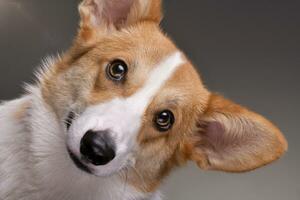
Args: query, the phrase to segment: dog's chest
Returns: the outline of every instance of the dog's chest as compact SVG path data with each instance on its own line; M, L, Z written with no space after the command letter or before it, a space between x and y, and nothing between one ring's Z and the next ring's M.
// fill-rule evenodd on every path
M133 188L119 181L115 180L108 180L110 181L84 182L68 182L70 183L64 182L65 183L60 182L55 186L48 185L42 189L41 197L40 198L44 200L51 200L55 199L64 200L139 200L146 199L146 195L143 194L137 191Z

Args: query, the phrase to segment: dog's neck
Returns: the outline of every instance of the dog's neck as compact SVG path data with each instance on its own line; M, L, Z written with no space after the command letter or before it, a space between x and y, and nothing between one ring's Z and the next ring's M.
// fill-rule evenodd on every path
M32 87L30 91L32 98L31 108L28 111L28 116L30 116L27 122L30 128L32 141L30 148L31 151L35 153L32 159L34 166L34 173L37 178L39 188L37 189L41 195L41 199L46 200L50 199L71 200L91 199L92 200L115 200L120 199L125 200L160 199L158 194L144 194L128 184L118 175L104 178L91 175L78 169L71 160L67 152L65 141L66 134L64 128L64 123L59 121L54 113L48 105L46 104L41 96L41 90L37 87Z

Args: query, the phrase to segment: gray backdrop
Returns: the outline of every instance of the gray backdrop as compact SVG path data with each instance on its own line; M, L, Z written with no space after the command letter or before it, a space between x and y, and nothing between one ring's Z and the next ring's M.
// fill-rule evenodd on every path
M284 158L272 165L247 174L228 174L217 172L206 172L199 170L193 165L176 171L165 183L164 190L168 200L214 200L218 199L233 200L300 200L300 148L298 144L300 138L298 125L300 124L298 113L300 113L300 83L299 79L300 71L300 1L280 0L188 0L183 1L165 0L165 19L163 23L163 27L190 57L201 72L204 80L211 90L219 91L226 96L261 113L278 125L285 134L289 142L289 151ZM22 90L22 82L32 82L33 78L32 71L39 65L41 58L64 50L69 46L76 31L78 17L76 0L0 0L0 99L9 99L18 97Z

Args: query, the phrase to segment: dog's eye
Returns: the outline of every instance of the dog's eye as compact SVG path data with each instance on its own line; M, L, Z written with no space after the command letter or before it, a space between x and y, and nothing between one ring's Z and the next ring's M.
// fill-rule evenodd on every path
M106 69L106 72L109 78L115 81L119 81L123 80L128 70L128 68L125 62L121 60L115 60L108 65Z
M156 114L154 118L154 122L157 129L162 132L169 131L167 130L171 129L175 121L175 119L173 113L169 110L165 110Z

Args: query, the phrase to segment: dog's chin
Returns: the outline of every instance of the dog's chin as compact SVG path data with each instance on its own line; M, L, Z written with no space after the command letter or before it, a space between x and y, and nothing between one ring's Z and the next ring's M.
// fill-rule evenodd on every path
M99 177L109 177L117 174L121 172L124 167L125 169L125 165L114 166L110 166L109 164L105 166L98 167L91 165L88 164L84 161L80 159L74 154L69 150L68 151L69 155L75 166L79 169L91 175L93 175Z
M85 164L81 161L80 160L80 159L69 150L68 151L69 155L71 159L77 168L87 173L92 174L93 174L91 169Z
M106 170L108 171L104 170L94 170L92 174L98 177L104 177L102 178L109 177L110 177L120 173L121 169L117 169L115 170Z

